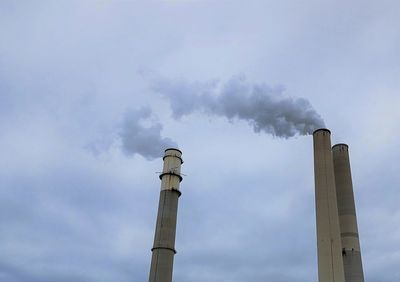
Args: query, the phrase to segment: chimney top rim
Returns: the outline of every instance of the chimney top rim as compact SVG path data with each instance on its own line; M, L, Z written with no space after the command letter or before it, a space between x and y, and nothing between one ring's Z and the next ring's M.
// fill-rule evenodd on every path
M335 147L340 146L344 146L348 148L349 146L347 144L343 143L339 143L334 145L333 144L332 149Z
M329 129L325 128L318 128L320 129L316 129L313 133L313 135L317 133L319 131L325 131L329 133L330 135L331 133L331 131Z
M182 151L176 148L171 148L173 147L169 148L168 148L163 151L166 152L170 150L174 150L180 152L182 155Z

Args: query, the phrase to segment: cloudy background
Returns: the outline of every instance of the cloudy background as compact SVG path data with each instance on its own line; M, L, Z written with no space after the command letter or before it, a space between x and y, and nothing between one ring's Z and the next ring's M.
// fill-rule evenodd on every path
M248 120L194 110L187 114L176 113L177 98L190 103L191 97L241 76L249 85L262 85L284 99L306 99L332 131L332 141L349 143L366 282L400 282L400 175L399 171L400 105L400 4L396 1L49 1L5 0L0 4L0 282L138 282L147 281L158 201L160 182L156 173L162 169L162 146L177 143L183 152L185 176L179 206L174 282L317 281L312 137L298 134L291 138L279 138L263 131L255 132ZM193 91L188 85L202 87L200 92Z

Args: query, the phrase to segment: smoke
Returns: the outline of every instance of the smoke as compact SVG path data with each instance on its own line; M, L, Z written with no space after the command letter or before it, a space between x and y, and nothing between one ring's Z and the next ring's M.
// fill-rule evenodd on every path
M169 138L163 138L161 135L162 125L152 117L152 110L148 107L144 107L139 109L126 112L122 125L120 133L122 144L122 148L125 154L130 155L139 154L145 158L151 160L162 156L164 149L177 146L177 144ZM149 124L145 127L144 123Z
M314 109L308 100L301 98L292 98L283 96L285 90L281 87L271 87L265 84L250 84L244 76L235 76L225 83L221 83L215 80L206 82L191 82L183 80L153 79L151 87L155 91L159 93L169 101L173 118L178 120L187 115L198 112L214 116L226 117L229 121L242 120L248 122L253 128L255 132L264 132L277 137L288 138L297 135L309 135L316 129L324 127L324 122L320 116ZM124 153L131 156L138 154L149 160L161 157L164 149L178 146L169 138L162 138L161 133L163 125L153 117L150 107L144 107L139 109L126 112L119 135Z
M324 121L314 109L308 100L301 98L292 98L283 96L284 89L281 87L273 87L263 84L252 84L246 81L245 76L237 76L222 84L217 81L211 81L203 83L197 82L190 82L183 80L176 80L158 79L153 81L152 89L161 94L169 100L173 117L178 120L183 116L188 115L194 112L200 112L217 116L225 117L232 121L237 120L243 120L248 122L253 128L255 132L264 132L277 137L288 138L297 135L306 135L311 134L316 129L324 127Z

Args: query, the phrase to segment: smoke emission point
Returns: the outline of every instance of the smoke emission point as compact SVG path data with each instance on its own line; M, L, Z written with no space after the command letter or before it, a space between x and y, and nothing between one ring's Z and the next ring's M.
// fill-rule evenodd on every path
M325 128L318 128L320 129L316 129L313 133L313 135L319 131L325 131L329 133L330 135L331 133L331 131L329 129Z
M162 137L161 132L163 128L162 124L156 120L152 114L150 107L144 107L136 110L130 110L125 113L123 122L121 127L120 134L122 150L126 155L131 156L138 154L149 160L162 157L164 150L177 146L176 142L169 138Z
M272 87L265 84L253 84L248 82L244 76L235 76L225 83L221 83L216 80L212 80L207 82L192 82L181 79L177 80L171 80L159 78L152 81L152 89L159 93L169 101L173 118L178 119L195 112L199 112L210 115L224 117L231 121L240 120L246 121L252 127L255 132L263 132L281 138L288 138L297 135L310 135L317 129L325 126L322 118L314 109L308 100L301 98L284 97L284 87Z

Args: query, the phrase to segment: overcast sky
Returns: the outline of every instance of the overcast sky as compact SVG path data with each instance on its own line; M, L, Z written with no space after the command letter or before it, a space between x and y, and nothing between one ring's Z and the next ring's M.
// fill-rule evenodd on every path
M157 173L162 169L163 146L176 143L183 152L185 178L181 185L174 270L174 282L317 282L316 244L312 137L289 130L289 136L277 137L273 130L257 130L257 123L247 116L226 114L224 101L240 101L253 95L236 90L232 100L223 87L239 79L251 89L264 89L264 94L280 101L303 101L300 105L309 105L332 132L332 143L344 142L349 145L366 282L400 282L400 150L398 141L400 137L400 5L398 1L153 1L43 1L1 0L0 8L0 282L140 282L148 280L160 185ZM193 105L203 97L220 94L228 96L211 104ZM179 107L183 101L192 108Z

